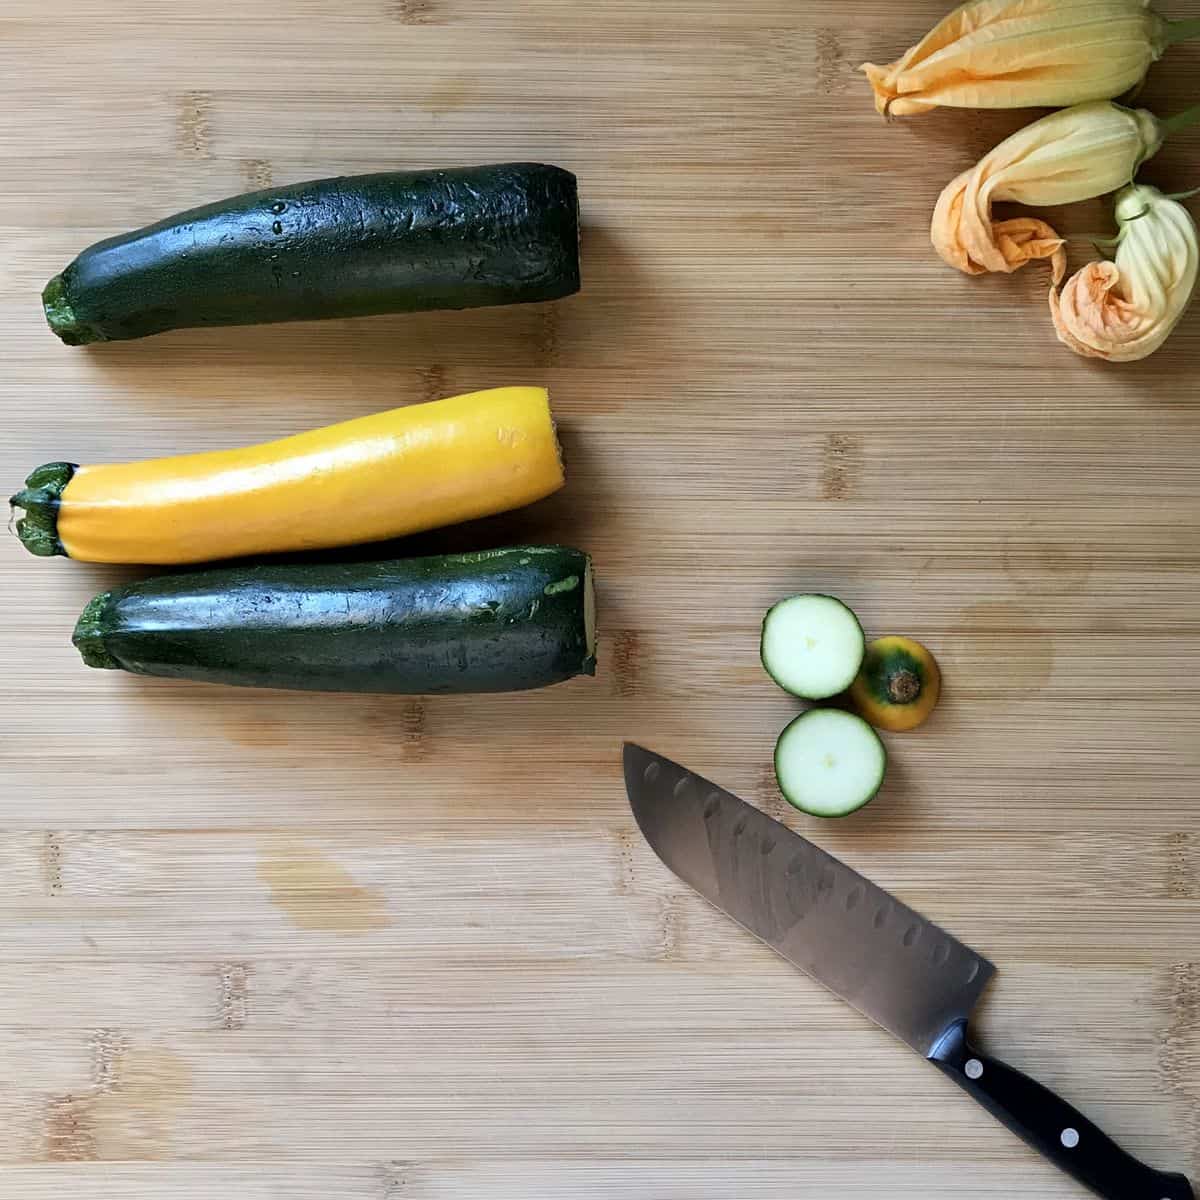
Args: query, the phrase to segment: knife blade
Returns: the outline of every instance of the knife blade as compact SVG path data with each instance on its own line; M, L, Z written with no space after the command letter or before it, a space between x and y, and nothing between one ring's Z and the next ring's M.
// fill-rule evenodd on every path
M760 940L926 1058L1031 1146L1106 1200L1196 1200L1185 1176L1158 1172L1128 1154L1068 1103L1033 1080L981 1051L968 1036L968 1019L996 970L987 959L817 846L719 786L644 748L627 743L623 752L626 789L636 821L654 852L676 875Z

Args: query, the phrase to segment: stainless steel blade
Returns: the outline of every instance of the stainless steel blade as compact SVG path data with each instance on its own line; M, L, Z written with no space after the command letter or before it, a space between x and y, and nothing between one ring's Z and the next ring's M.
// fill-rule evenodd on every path
M641 747L626 744L624 761L627 790L637 822L655 852L674 873L758 938L926 1057L955 1021L967 1019L994 972L992 964L934 924L804 838L718 786Z

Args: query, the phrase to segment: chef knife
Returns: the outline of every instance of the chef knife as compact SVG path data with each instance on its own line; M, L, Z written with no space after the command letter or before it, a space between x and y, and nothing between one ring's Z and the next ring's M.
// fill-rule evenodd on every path
M1157 1172L1128 1154L1078 1111L1042 1085L984 1053L968 1036L968 1019L995 970L986 959L801 836L716 785L641 747L626 743L624 754L626 787L636 820L652 848L669 868L705 898L783 956L918 1052L1037 1151L1106 1200L1196 1200L1184 1176Z

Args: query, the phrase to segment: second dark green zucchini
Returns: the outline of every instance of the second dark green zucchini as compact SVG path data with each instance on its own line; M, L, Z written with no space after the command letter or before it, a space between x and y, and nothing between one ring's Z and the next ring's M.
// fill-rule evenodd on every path
M149 675L236 685L299 690L414 694L506 692L539 688L595 671L595 617L590 559L580 551L563 547L518 548L408 560L354 564L277 564L239 567L161 577L104 593L90 602L78 622L73 639L87 665Z
M47 285L42 298L49 325L64 342L72 345L144 337L171 329L265 323L440 309L455 309L554 300L580 290L577 182L573 174L551 165L518 163L454 169L394 172L320 180L254 192L179 214L153 225L92 245Z

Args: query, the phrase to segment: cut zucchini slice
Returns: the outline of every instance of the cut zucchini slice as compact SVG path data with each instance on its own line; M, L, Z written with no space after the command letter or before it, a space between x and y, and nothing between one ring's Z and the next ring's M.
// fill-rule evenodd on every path
M775 753L776 774L782 794L796 808L814 817L843 817L866 806L880 790L886 770L887 754L882 741L869 724L858 716L834 709L820 709L804 713L790 724L780 736Z
M866 642L862 628L855 614L839 600L825 595L799 595L780 602L769 611L763 623L761 657L765 669L780 686L793 695L810 700L826 699L845 691L857 676L864 658Z

